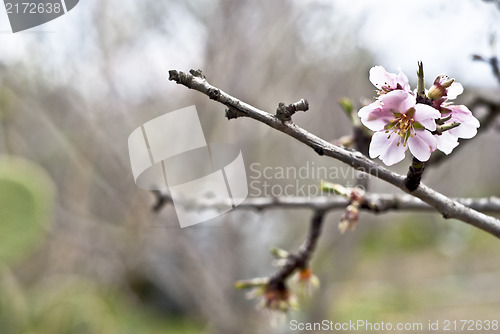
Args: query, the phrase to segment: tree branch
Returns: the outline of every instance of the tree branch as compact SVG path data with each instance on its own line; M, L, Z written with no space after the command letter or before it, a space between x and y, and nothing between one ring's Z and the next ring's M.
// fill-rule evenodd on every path
M310 209L316 211L329 211L345 209L349 203L349 199L341 196L322 196L318 197L250 197L246 199L239 205L235 207L235 210L255 210L259 211L277 209ZM360 208L365 211L377 214L384 213L391 211L417 211L430 212L435 211L435 209L419 199L407 194L400 195L381 193L365 193L364 200ZM454 198L451 199L477 211L496 213L500 213L500 198L492 196L483 198ZM208 199L189 205L194 209L202 210L220 206L226 206L231 203L228 201L217 201ZM161 194L158 192L154 192L158 201L153 205L153 211L157 212L167 204L173 204L173 198L168 194Z
M212 99L227 106L233 118L245 116L252 118L292 137L314 149L316 153L334 158L349 165L357 170L365 172L377 177L407 192L404 181L405 177L376 164L359 152L350 151L332 144L310 133L291 122L282 122L277 117L270 114L241 101L208 83L200 71L190 71L191 75L171 69L169 79L188 88L196 90L206 95ZM438 210L444 218L454 218L470 224L500 238L500 220L469 208L420 183L418 188L411 194Z

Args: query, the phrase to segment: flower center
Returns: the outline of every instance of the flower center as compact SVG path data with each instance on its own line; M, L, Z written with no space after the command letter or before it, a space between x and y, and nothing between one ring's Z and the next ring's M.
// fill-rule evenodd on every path
M411 137L413 137L415 133L415 129L414 125L415 121L413 117L411 111L406 114L395 113L396 117L391 120L385 127L386 129L385 133L389 133L388 140L393 133L394 133L400 137L400 142L397 143L398 147L401 142L405 147L407 140Z

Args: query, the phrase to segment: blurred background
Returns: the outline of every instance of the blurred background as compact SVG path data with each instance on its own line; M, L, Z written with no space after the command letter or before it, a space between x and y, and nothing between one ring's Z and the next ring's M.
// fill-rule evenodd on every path
M0 333L288 333L287 326L271 329L266 313L255 309L256 301L246 299L244 292L233 289L235 280L269 275L274 272L269 248L277 246L294 252L304 239L312 212L304 210L233 211L216 220L181 230L172 206L153 214L154 195L135 186L131 171L127 145L128 134L146 121L180 108L196 104L207 141L234 143L242 149L249 179L280 185L318 185L321 179L313 176L296 180L291 177L264 179L248 167L256 162L256 170L307 166L334 168L339 173L326 181L352 186L354 178L348 167L331 159L318 157L312 150L288 137L250 119L226 120L223 107L196 92L168 81L168 70L202 69L210 82L232 95L272 113L280 102L291 103L307 97L311 110L294 116L295 123L329 141L351 134L351 125L336 102L343 97L352 99L357 109L372 98L374 88L368 80L368 69L377 64L394 73L401 67L415 88L416 61L423 60L428 88L434 77L445 72L466 88L458 103L467 104L477 95L498 101L499 86L488 64L471 60L473 54L491 57L500 53L494 38L500 34L500 9L495 1L468 0L403 2L398 0L345 2L320 0L298 1L162 1L86 0L57 20L25 32L12 34L5 11L0 12ZM455 220L446 221L437 214L401 212L379 215L363 213L355 231L341 236L337 229L342 211L329 213L312 265L322 284L320 290L290 315L290 320L317 321L427 322L446 319L497 320L500 303L500 244L496 238ZM499 196L500 176L498 148L499 133L497 122L443 163L428 170L423 181L446 195L461 197ZM391 186L372 178L370 184L371 191L396 192ZM406 174L409 159L390 169Z

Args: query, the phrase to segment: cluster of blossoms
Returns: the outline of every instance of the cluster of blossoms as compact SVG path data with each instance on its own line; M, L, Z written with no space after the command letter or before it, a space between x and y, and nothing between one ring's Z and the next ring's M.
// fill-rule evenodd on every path
M369 154L371 158L379 157L386 165L390 166L404 159L406 150L409 148L414 157L421 161L427 161L433 151L437 149L449 155L458 144L458 138L468 139L474 137L480 124L465 105L453 105L451 101L463 92L463 87L453 79L443 75L437 77L429 90L418 94L410 89L408 78L401 71L397 74L389 73L381 66L376 66L370 69L370 81L378 88L378 97L374 102L360 109L358 114L362 122L366 127L375 132L370 143Z

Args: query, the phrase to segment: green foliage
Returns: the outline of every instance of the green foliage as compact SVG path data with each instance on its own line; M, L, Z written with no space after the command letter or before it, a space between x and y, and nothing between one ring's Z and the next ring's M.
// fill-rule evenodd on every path
M0 275L0 333L27 333L31 334L60 333L104 333L108 334L159 333L171 333L186 334L199 333L202 328L198 324L174 317L166 317L151 313L137 305L131 303L116 291L105 290L89 282L80 279L56 278L52 281L35 287L26 292L22 291L12 274L7 269Z
M403 318L411 316L420 309L421 305L425 304L423 297L419 295L418 291L409 291L403 288L398 289L392 286L386 285L381 285L367 289L363 289L359 287L352 286L352 291L345 291L338 301L338 305L342 305L342 307L337 309L333 318L340 322L361 319L374 322L397 317Z
M390 226L384 227L381 233L370 233L365 236L361 251L364 253L373 255L388 252L412 251L434 246L439 238L439 229L431 217L424 214L410 215L403 219L397 219L400 221L392 221Z
M63 276L41 281L30 287L26 287L21 284L7 265L17 265L43 242L51 216L54 202L55 188L50 178L40 166L20 158L0 157L0 333L25 333L29 334L60 333L178 333L198 333L202 330L198 325L178 318L155 314L145 310L142 304L133 304L117 291L104 290L96 284L79 279Z
M45 228L50 219L54 198L54 187L50 178L41 167L31 162L17 158L0 157L0 263L11 263L24 257L38 245L45 235Z

